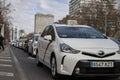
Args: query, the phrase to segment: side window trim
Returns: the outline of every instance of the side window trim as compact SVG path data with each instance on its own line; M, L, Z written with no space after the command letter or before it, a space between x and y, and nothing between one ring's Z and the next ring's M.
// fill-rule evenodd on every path
M55 40L55 33L54 29L52 25L50 25L46 27L41 35L41 37L44 37L46 35L51 35L53 40Z
M41 35L41 37L44 37L47 33L48 29L49 31L49 26L46 26L46 27Z

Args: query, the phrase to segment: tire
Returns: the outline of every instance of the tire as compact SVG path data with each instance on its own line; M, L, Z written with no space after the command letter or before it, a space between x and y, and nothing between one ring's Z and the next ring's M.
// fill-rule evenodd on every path
M26 52L28 52L28 45L26 48Z
M51 59L51 72L52 76L54 79L58 78L59 74L58 76L57 69L56 59L54 55Z
M42 67L44 65L39 61L39 57L37 52L36 57L36 65Z
M34 56L33 53L34 49L33 51L33 47L32 46L31 56L33 57Z

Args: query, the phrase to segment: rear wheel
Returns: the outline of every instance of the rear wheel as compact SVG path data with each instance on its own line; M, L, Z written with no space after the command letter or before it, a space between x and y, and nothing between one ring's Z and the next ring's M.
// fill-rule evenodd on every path
M32 46L31 56L33 57L34 55L34 51Z
M52 77L54 78L58 78L57 68L56 59L54 55L51 60L51 69Z

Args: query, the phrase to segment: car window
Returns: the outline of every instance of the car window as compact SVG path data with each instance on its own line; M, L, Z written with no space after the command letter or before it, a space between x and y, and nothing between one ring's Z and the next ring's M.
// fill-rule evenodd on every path
M34 41L38 41L39 37L40 36L34 36Z
M55 40L55 33L53 28L50 24L50 26L46 27L44 31L41 36L42 37L44 37L46 35L51 35L52 36L52 40Z
M59 37L62 38L87 38L94 39L98 38L102 39L106 39L107 38L103 35L101 35L103 34L94 29L89 27L56 27L56 31L57 31Z
M52 36L52 40L55 40L55 34L54 30L52 26L50 26L49 32L49 36L50 34Z
M42 34L41 33L41 37L43 37L48 34L49 29L48 25L44 30Z

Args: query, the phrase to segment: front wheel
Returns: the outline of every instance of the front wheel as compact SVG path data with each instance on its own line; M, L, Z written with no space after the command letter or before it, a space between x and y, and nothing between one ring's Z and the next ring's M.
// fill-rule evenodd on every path
M57 68L56 59L54 55L51 60L51 69L52 77L54 78L58 78Z

